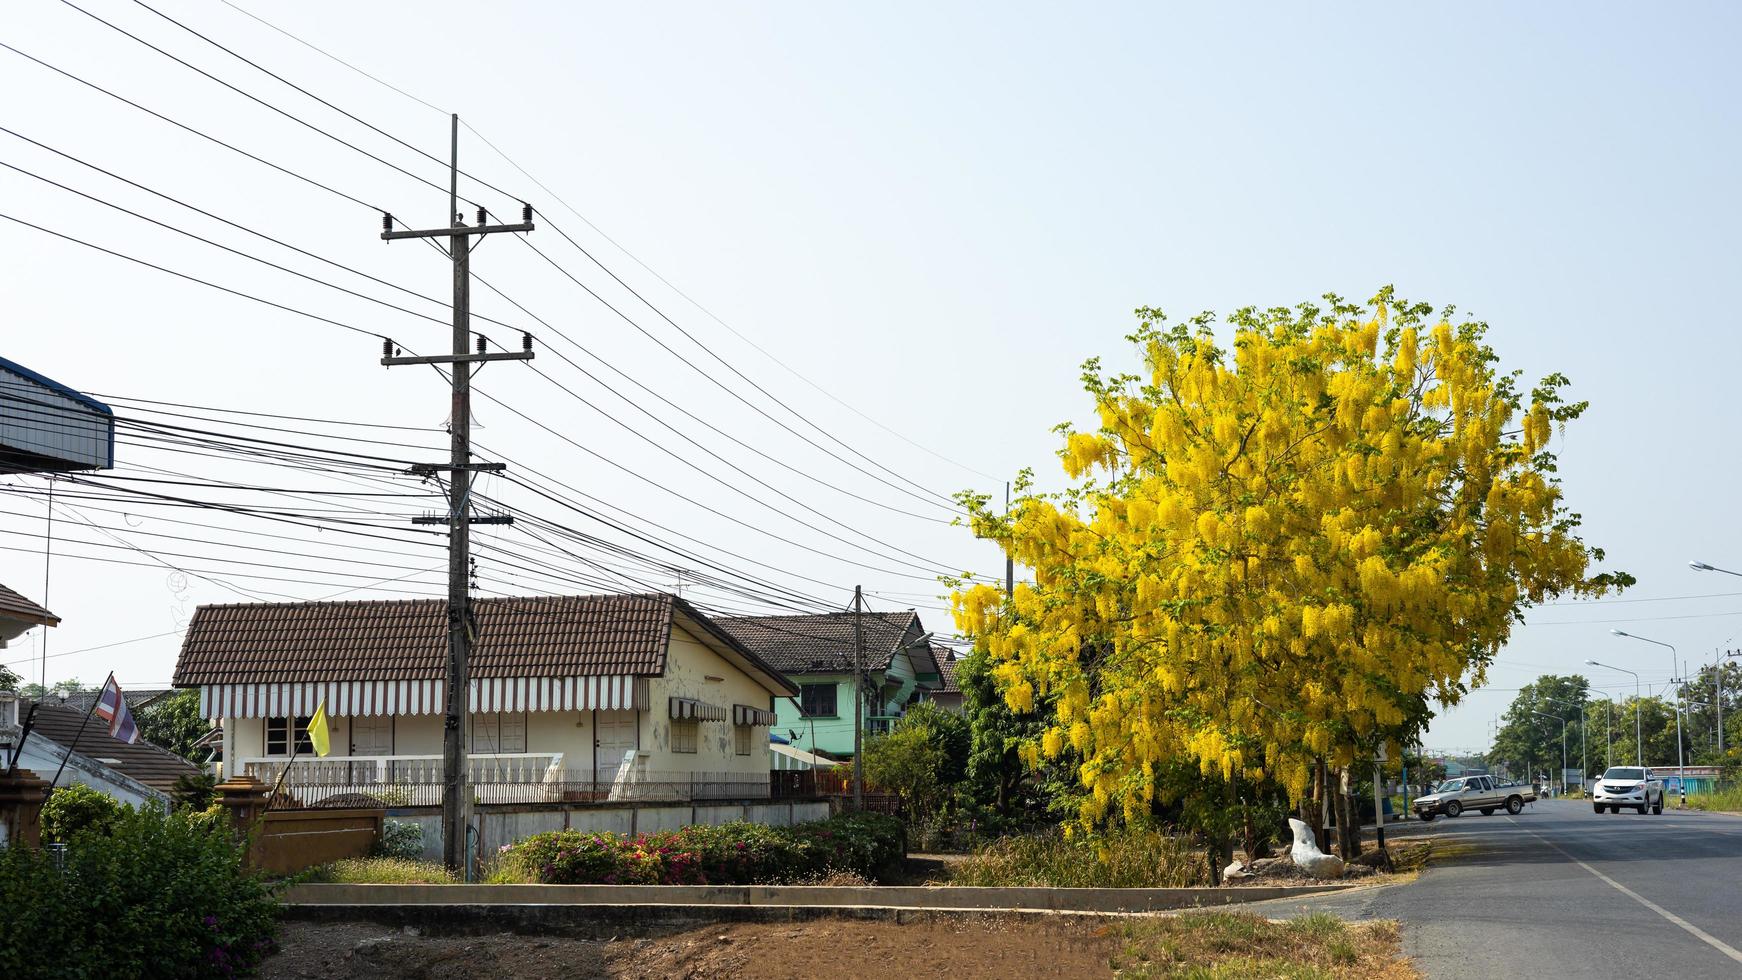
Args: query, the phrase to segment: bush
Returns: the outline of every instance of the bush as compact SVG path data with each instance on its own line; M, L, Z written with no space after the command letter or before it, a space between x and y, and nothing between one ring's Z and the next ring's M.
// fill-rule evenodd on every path
M121 809L102 837L89 828L72 835L61 871L46 853L18 846L0 852L0 942L0 976L75 978L100 976L155 977L229 977L252 970L271 948L276 905L263 879L242 868L242 847L222 827L149 806L141 810Z
M383 825L382 833L373 847L371 856L409 861L421 861L424 849L424 838L422 826L413 822L386 820Z
M849 873L872 879L904 856L903 829L895 817L857 813L784 828L743 822L712 826L696 825L672 831L628 837L607 832L562 831L539 834L503 847L494 880L566 884L733 884L776 883L823 879L834 873Z
M111 797L83 784L73 784L53 790L42 808L42 834L48 843L69 843L73 837L85 832L108 834L127 808Z

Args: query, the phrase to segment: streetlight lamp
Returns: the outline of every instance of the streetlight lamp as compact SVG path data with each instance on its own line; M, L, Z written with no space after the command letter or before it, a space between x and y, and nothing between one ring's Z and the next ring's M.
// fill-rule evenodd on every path
M1686 799L1685 766L1683 751L1681 728L1681 685L1677 684L1675 688L1676 698L1674 706L1675 712L1678 770L1678 783L1680 788L1681 808L1685 809ZM1643 637L1623 631L1612 629L1611 634L1624 638L1631 638L1671 649L1672 662L1671 677L1676 677L1678 673L1677 668L1676 649L1672 644Z
M1640 710L1639 675L1633 671L1588 659L1584 662L1589 665L1603 667L1631 674L1635 678L1636 688L1635 704L1636 734L1636 764L1643 769L1642 754L1642 739L1641 735Z
M1555 698L1549 698L1545 696L1543 700L1579 709L1581 724L1581 760L1582 764L1581 785L1582 790L1589 775L1588 756L1586 734L1587 721L1583 704ZM1563 784L1565 779L1563 765Z
M1562 795L1566 793L1566 782L1565 775L1567 758L1566 737L1567 721L1563 718L1543 712L1532 710L1532 714L1558 721L1562 724L1563 730L1562 736L1563 762L1561 773Z

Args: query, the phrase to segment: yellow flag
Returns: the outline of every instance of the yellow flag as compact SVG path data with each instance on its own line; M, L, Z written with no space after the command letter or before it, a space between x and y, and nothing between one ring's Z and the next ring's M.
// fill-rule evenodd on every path
M327 715L325 709L324 698L319 704L306 729L313 749L317 756L324 757L328 755L330 750L330 739Z

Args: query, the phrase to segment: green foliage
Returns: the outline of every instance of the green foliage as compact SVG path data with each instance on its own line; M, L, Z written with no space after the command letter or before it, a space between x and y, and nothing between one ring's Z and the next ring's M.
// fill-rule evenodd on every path
M102 837L89 829L73 835L60 871L45 852L16 846L0 851L0 944L0 976L49 978L126 977L155 978L229 977L250 971L272 948L276 905L263 879L242 868L243 847L223 829L185 814L147 807L139 811L124 807Z
M875 814L851 814L785 828L740 822L714 826L696 825L673 831L629 837L607 832L560 831L537 834L501 848L494 882L527 881L552 884L740 884L794 882L843 871L874 878L904 856L903 828L896 818Z
M194 743L208 732L211 726L199 713L199 692L194 689L187 689L162 697L134 713L142 739L194 762L200 762L206 754L205 750L196 747Z
M0 691L17 691L21 682L21 677L4 665L0 663Z
M55 789L44 804L42 812L42 833L47 843L69 843L75 836L87 832L98 835L108 834L127 808L110 796L83 784L73 784Z
M942 770L950 762L945 752L925 728L898 726L887 734L874 735L865 742L864 776L867 782L881 789L894 792L900 797L907 814L917 817L931 815L941 808L943 796L949 785L942 780Z
M215 799L216 776L210 770L179 776L171 790L171 799L177 807L197 812L206 810L212 805Z
M415 822L388 820L383 823L382 833L372 849L372 857L416 861L422 858L424 847L423 827Z
M1047 811L1051 795L1046 784L1063 774L1064 763L1049 763L1037 772L1025 765L1017 752L1020 745L1038 740L1047 727L1044 709L1020 715L1011 710L993 682L986 652L974 651L958 664L956 676L964 698L964 713L969 725L969 746L966 770L966 787L973 803L985 809L997 825L1032 818ZM1074 782L1066 776L1058 781L1067 786Z
M1010 836L996 840L954 866L950 884L995 887L1184 887L1212 885L1210 870L1190 840L1153 827L1122 827L1099 834L1068 836L1055 831Z

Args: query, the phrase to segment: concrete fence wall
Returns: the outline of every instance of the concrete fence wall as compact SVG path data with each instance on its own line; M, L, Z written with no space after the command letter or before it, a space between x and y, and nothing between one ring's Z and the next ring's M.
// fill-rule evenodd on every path
M516 807L511 805L478 807L471 822L476 832L476 851L481 860L493 857L501 846L544 831L574 830L629 835L679 829L691 825L716 825L741 820L778 827L828 818L831 812L827 801L670 804L570 807ZM388 811L388 819L419 824L423 831L424 859L439 862L442 857L441 820L439 811L420 808Z

